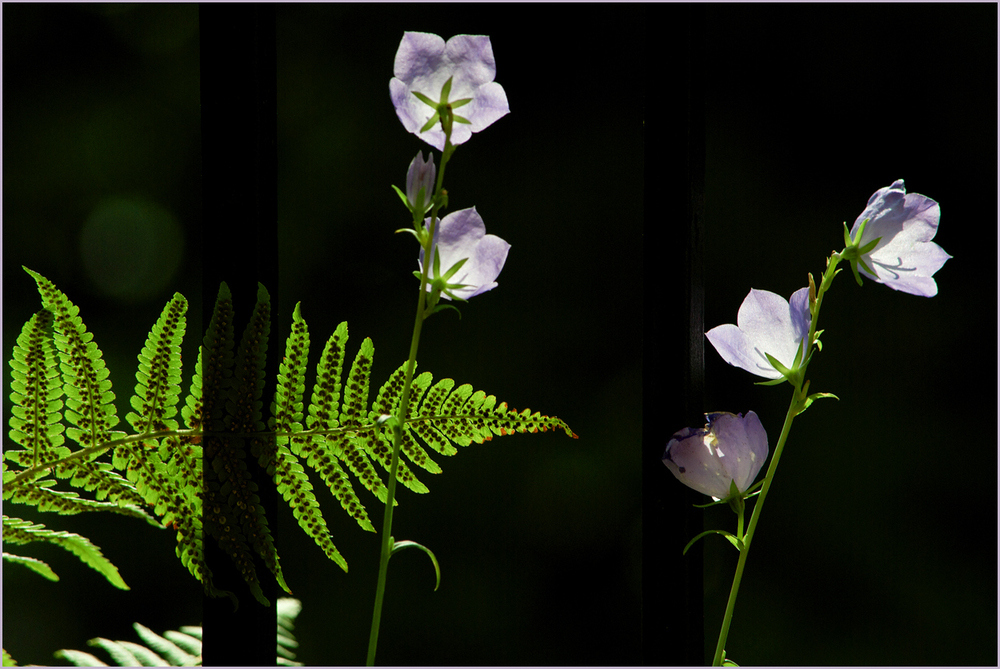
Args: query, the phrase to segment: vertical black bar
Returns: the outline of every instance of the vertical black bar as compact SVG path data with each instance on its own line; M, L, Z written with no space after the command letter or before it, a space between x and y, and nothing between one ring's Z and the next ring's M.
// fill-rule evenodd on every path
M273 396L279 348L273 333L277 304L277 186L275 5L266 4L210 4L199 5L200 36L203 184L204 324L208 324L221 281L228 283L236 312L235 332L237 343L256 301L258 281L264 284L271 296L272 334L268 343L267 372L263 400L265 416ZM228 600L205 598L203 605L203 664L257 666L276 664L275 582L265 565L259 559L255 565L269 608L262 607L250 593L229 558L206 537L206 557L217 587L234 592L240 600L236 613ZM274 528L275 490L248 451L247 466L259 487L258 494L266 511L269 525Z
M645 175L644 303L643 498L643 549L642 660L645 665L700 665L705 664L702 553L700 542L682 556L683 546L702 530L702 514L693 504L705 502L704 497L675 481L660 459L672 433L684 427L703 425L704 370L703 285L704 155L704 73L703 68L704 8L697 5L649 6L647 25L656 35L647 35L647 68L654 69L646 80L674 83L648 88L646 100Z

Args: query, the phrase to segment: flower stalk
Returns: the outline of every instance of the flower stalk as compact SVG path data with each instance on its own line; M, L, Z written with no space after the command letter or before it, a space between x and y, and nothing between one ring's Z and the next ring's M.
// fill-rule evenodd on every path
M809 276L809 307L811 315L809 334L804 343L800 367L794 377L794 389L782 429L772 455L761 490L755 504L744 536L742 532L742 513L739 518L738 536L741 540L740 554L713 659L713 666L722 666L725 656L725 647L746 562L764 503L771 487L784 446L787 441L794 418L805 410L817 396L829 396L821 393L810 396L808 392L809 382L804 380L806 371L814 345L818 345L817 330L818 319L824 296L837 272L837 265L843 258L842 253L833 253L828 260L820 286L816 288L812 276Z
M377 647L382 607L384 599L388 562L393 550L393 540L391 533L399 457L404 422L408 411L416 360L423 323L428 314L426 306L428 280L431 263L424 263L421 271L416 312L398 414L392 423L393 445L383 522L379 569L366 666L373 666ZM447 163L454 150L448 132L445 139L445 146L437 175L431 212L429 234L425 235L422 246L425 257L432 257L435 231L440 207L443 179ZM414 210L414 227L419 229L424 213Z

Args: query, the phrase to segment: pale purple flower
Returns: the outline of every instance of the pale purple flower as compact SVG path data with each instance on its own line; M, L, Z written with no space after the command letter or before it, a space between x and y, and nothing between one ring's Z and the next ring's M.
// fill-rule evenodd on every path
M405 32L395 58L394 75L390 82L390 95L397 114L405 128L439 150L444 150L445 135L439 122L424 132L419 131L434 114L436 110L413 95L414 90L435 101L440 101L443 87L450 77L452 81L448 101L472 100L459 108L457 114L470 123L454 123L451 139L453 146L467 142L473 132L481 131L510 111L503 87L494 82L496 67L490 37L483 35L456 35L446 42L438 35L416 32Z
M796 364L796 358L800 345L805 348L809 345L802 343L809 333L811 318L808 301L808 288L803 288L793 293L789 301L769 291L752 289L741 305L738 314L737 325L727 324L716 327L706 333L708 339L726 362L762 377L779 380L783 375L768 360L764 353L769 354L785 367L791 370Z
M752 410L745 415L722 412L706 414L707 424L702 428L685 428L674 434L668 443L662 461L678 480L697 491L718 499L724 499L730 496L730 483L735 482L737 488L742 494L750 487L768 456L769 450L767 435L757 415Z
M496 280L504 265L511 245L495 235L486 235L484 222L474 207L452 212L439 221L436 228L433 243L436 248L442 274L464 259L469 259L447 282L452 285L460 284L465 287L450 290L457 298L468 299L496 287ZM422 248L418 260L422 272L424 256ZM424 223L429 227L430 223L429 217ZM447 294L442 293L443 297L450 299Z
M420 214L424 213L431 208L435 185L436 169L433 159L425 162L422 150L414 158L409 167L406 180L406 196L412 208L421 208ZM421 189L424 189L423 198L418 204L418 196Z
M869 219L861 239L854 241L859 248L878 238L882 238L872 251L861 256L863 263L858 265L858 270L866 276L895 290L921 296L931 297L937 294L937 285L933 276L951 256L932 241L937 231L940 215L940 206L936 201L918 193L906 194L904 180L897 180L890 186L876 191L869 200L866 208L856 220L850 232L852 240L864 220ZM864 265L875 272L874 276Z

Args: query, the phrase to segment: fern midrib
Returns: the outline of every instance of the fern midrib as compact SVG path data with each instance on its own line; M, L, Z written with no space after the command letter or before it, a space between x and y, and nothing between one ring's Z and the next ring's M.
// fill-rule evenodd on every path
M272 431L239 433L220 431L204 431L192 429L161 430L126 436L76 451L61 459L33 467L20 473L4 485L13 486L38 473L52 468L116 446L155 439L171 437L187 438L207 437L248 438L264 436L272 436L280 438L323 436L364 433L381 428L375 424L363 426L347 426L328 429L315 428L302 431ZM408 418L404 422L409 425L445 420L467 420L489 418L491 416L474 413L464 414L439 414ZM515 412L508 412L503 418L515 418L521 415Z

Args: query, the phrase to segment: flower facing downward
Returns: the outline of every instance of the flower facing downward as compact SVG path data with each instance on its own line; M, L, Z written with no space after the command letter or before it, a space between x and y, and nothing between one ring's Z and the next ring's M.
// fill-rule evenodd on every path
M939 224L940 208L937 202L923 195L915 193L906 194L904 180L897 180L891 186L877 190L869 200L866 208L856 220L850 232L854 245L862 249L874 240L881 238L873 249L860 257L856 268L866 276L895 290L916 295L930 297L937 294L937 285L933 276L951 256L933 241ZM861 239L856 238L858 230L867 219Z
M730 485L733 481L740 493L745 493L753 482L767 458L769 450L766 432L756 414L752 410L745 415L722 412L705 414L708 422L704 428L685 428L674 434L668 443L662 461L678 480L695 490L718 499L724 499L730 496Z
M764 353L769 354L789 370L802 361L795 359L800 347L807 348L803 341L808 335L811 319L808 302L808 287L794 292L787 303L782 297L768 291L752 289L741 305L738 314L737 325L727 324L716 327L705 334L725 362L760 376L771 379L781 379L784 375L771 364Z
M422 129L435 113L435 109L419 98L416 93L434 101L442 101L442 90L450 79L450 89L445 96L453 102L468 101L454 107L460 109L451 135L451 144L456 145L466 142L474 132L479 132L510 111L504 89L494 81L496 69L490 38L484 35L456 35L446 42L438 35L416 32L405 32L395 58L394 75L390 82L390 95L398 117L406 129L442 152L445 144L445 134L439 122L422 132Z
M436 249L440 268L447 271L460 262L466 260L453 275L446 278L449 286L461 285L442 292L442 296L449 299L453 296L465 300L492 289L498 285L496 280L504 265L511 244L494 235L486 235L484 222L474 207L452 212L440 220L435 230L433 244ZM424 253L421 248L418 262L423 270ZM431 219L426 219L425 224L429 227Z

